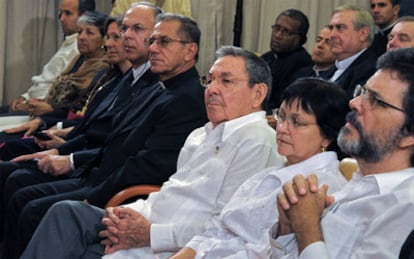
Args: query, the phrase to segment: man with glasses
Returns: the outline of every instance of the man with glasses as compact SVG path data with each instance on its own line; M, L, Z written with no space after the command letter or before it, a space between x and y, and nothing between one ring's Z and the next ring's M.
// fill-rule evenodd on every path
M217 51L216 60L208 75L201 78L202 84L206 87L205 96L205 104L210 122L191 133L181 151L176 172L161 188L159 192L151 194L147 200L139 200L123 207L109 208L105 211L80 202L61 202L53 206L43 220L22 258L40 258L47 255L56 258L75 258L96 251L105 258L154 258L155 253L164 258L185 245L193 236L204 231L207 224L216 212L221 210L241 183L261 169L282 162L276 151L275 133L267 124L263 108L271 78L270 70L265 62L252 53L236 47L223 47ZM150 39L150 56L157 70L165 68L164 55L179 45L167 50L161 48L162 39L169 39L189 41L189 38L181 38L175 32L180 23L170 18L159 23ZM60 229L60 225L71 232L71 236L59 231L52 234L51 229ZM73 248L59 250L58 245L71 243ZM47 238L53 242L42 242L44 236L53 234Z
M414 212L414 170L413 166L414 150L414 119L412 111L414 106L414 48L392 50L379 58L377 65L378 70L367 82L365 86L356 88L355 97L350 102L351 111L347 117L347 122L339 134L338 144L342 150L357 160L359 169L341 191L335 193L330 196L326 196L327 186L318 187L318 180L315 175L305 178L299 175L294 178L293 182L285 185L282 193L278 197L278 205L280 214L279 223L275 230L274 251L279 252L274 256L294 258L298 255L303 258L397 258L401 247L408 234L414 227L412 216ZM407 258L412 249L403 251L401 258ZM297 244L292 241L293 236L288 234L294 232Z
M16 240L16 257L23 250L41 219L49 207L55 202L67 199L86 200L97 206L103 207L112 196L124 188L136 184L150 184L161 185L175 171L178 154L188 134L194 129L204 124L207 120L203 99L204 90L200 84L198 73L194 67L199 43L200 33L195 22L187 18L183 18L164 35L169 38L190 42L186 44L178 42L171 42L162 48L155 43L149 46L143 42L152 35L159 8L147 3L139 3L131 8L125 15L122 25L124 44L126 55L133 65L133 69L126 75L124 88L120 89L118 98L125 98L128 108L114 116L111 122L113 126L101 148L92 150L77 150L71 154L53 155L38 153L20 158L35 158L40 159L34 167L14 172L9 178L16 174L21 175L6 183L6 191L10 185L18 185L13 194L8 192L7 222L18 236ZM33 180L34 175L49 175L49 181L41 182ZM153 59L164 64L164 68L158 69ZM160 75L161 83L157 79L150 81L154 73ZM148 60L150 56L155 69L148 70L150 66ZM30 178L23 186L19 180ZM169 54L159 58L157 52ZM157 22L157 26L161 26L162 22Z
M346 91L349 98L351 99L353 95L354 89L357 84L365 84L366 80L375 72L375 63L377 59L375 52L369 48L374 36L374 30L375 24L369 12L357 7L349 5L345 5L336 8L333 12L329 26L331 30L330 42L331 50L336 57L335 66L336 70L330 78L330 80L338 84Z
M311 66L313 63L309 54L302 46L307 42L307 34L309 26L309 22L307 16L300 11L295 9L288 9L279 14L271 28L272 30L270 45L271 50L261 56L268 64L271 69L272 75L272 87L267 106L266 108L268 113L273 109L279 107L281 95L289 83L289 81L291 74L304 67Z

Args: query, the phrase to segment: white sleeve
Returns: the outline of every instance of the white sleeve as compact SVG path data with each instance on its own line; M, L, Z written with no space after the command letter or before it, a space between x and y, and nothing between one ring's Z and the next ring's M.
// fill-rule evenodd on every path
M330 258L326 247L324 242L320 241L319 241L311 244L306 247L299 256L299 259L326 259Z

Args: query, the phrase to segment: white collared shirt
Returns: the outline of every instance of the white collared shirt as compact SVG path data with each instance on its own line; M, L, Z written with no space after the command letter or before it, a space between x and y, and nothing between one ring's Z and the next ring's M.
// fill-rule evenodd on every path
M282 163L284 159L277 154L274 130L268 126L264 111L257 112L220 124L213 128L211 121L203 127L194 130L188 137L179 155L177 166L177 172L162 186L161 191L150 195L147 200L139 200L127 206L136 210L152 222L151 229L151 247L131 249L119 251L103 258L154 258L154 253L178 251L195 235L204 232L205 223L210 220L214 214L218 214L236 190L246 179L262 169ZM160 258L170 255L170 253L157 254Z
M79 53L77 46L77 40L78 34L76 33L66 37L60 48L43 68L41 74L32 77L32 84L26 93L20 95L26 99L35 98L44 99L49 90L56 78L62 74L62 73L72 61Z
M324 211L321 225L324 241L313 243L305 248L299 257L305 259L316 258L320 259L329 258L398 258L401 247L406 238L414 227L413 217L414 213L414 167L399 171L365 176L355 174L351 180L341 191L334 194L336 202ZM297 258L297 246L294 245L284 251L286 256L275 253L275 258ZM282 252L281 248L274 251Z
M335 82L345 71L366 49L367 48L363 49L357 53L345 59L340 61L336 60L335 63L335 65L337 69L333 75L330 79L331 82Z
M132 68L132 71L134 79L132 83L130 84L132 85L138 81L146 71L150 68L150 64L149 61L136 68Z
M281 165L266 169L248 179L237 191L222 211L219 216L215 217L212 226L208 228L208 231L199 236L195 236L187 246L198 252L196 258L268 258L271 252L270 239L269 232L274 224L278 222L277 195L280 191L283 184L291 180L295 175L300 174L307 176L312 173L317 174L320 182L330 185L329 191L333 192L339 190L345 185L346 181L339 170L339 163L335 152L324 152L313 156L302 162L285 167Z

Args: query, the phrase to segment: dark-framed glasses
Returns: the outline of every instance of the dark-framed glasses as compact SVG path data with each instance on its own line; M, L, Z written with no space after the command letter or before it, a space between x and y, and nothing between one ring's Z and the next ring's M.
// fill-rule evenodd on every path
M204 87L208 88L214 80L215 81L226 88L230 87L237 84L235 83L238 81L250 81L247 79L240 78L230 75L220 75L214 76L211 74L207 74L209 75L204 75L200 77L200 84Z
M173 42L177 42L182 44L186 44L191 43L193 42L188 41L173 39L170 38L166 36L162 36L158 38L152 37L144 39L144 42L145 46L149 47L150 46L155 42L157 43L158 47L164 48L168 46L169 44Z
M402 112L405 113L405 111L404 110L385 101L374 92L370 90L365 88L365 86L359 84L355 87L354 94L354 98L359 96L363 96L362 97L364 101L368 101L369 106L371 109L375 108L377 104L382 107L385 108L391 108Z
M273 110L274 119L275 118L277 122L277 127L279 127L282 123L286 122L288 126L292 128L296 128L305 127L311 125L317 125L317 123L315 122L306 122L302 117L301 119L299 114L286 115L284 111L278 108L277 108Z
M275 24L271 26L272 30L272 33L276 34L279 33L283 37L291 36L299 34L299 32L293 31L288 30L288 29L276 24Z

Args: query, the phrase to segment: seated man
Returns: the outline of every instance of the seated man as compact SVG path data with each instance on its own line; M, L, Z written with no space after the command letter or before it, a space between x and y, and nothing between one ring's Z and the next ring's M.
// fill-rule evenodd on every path
M330 44L332 53L335 55L336 59L335 65L336 69L330 80L341 86L347 92L349 100L351 99L356 85L365 83L368 78L375 72L375 63L377 59L375 52L369 48L373 39L375 24L370 14L366 10L353 6L346 5L337 7L333 12L330 22L331 33Z
M268 64L271 69L272 75L272 87L267 106L267 112L280 106L281 100L281 95L289 83L289 78L293 72L301 68L312 65L311 57L303 46L307 40L307 34L309 27L309 22L307 16L300 11L295 9L289 9L280 13L276 18L275 22L271 27L272 29L270 45L271 50L263 54L262 57Z
M401 17L397 22L390 33L389 32L388 38L387 51L398 48L410 48L414 47L414 17L412 16L404 16L406 17Z
M293 183L286 184L278 198L278 203L280 214L278 227L274 229L275 237L273 251L275 257L281 257L320 258L397 258L404 240L414 227L413 217L414 213L414 170L413 166L414 146L414 122L412 110L414 106L414 48L393 50L380 57L377 64L378 70L368 81L366 85L358 88L354 99L350 101L351 111L347 117L347 122L339 134L338 143L342 150L357 159L359 170L341 191L335 193L329 198L326 194L327 185L319 188L316 177L295 176ZM296 242L292 242L293 235L285 235L292 232L295 234ZM325 209L327 204L333 204Z
M27 108L26 101L30 98L44 99L53 82L65 69L78 54L79 52L77 48L77 36L78 29L77 22L79 17L86 11L95 11L95 0L60 0L60 7L59 20L63 32L65 36L65 40L61 46L55 54L43 68L41 74L32 77L32 84L27 92L16 98L9 104L11 105L1 107L0 112L11 112L20 111L27 112Z
M372 43L370 48L373 49L378 57L385 53L389 34L393 28L396 23L399 16L400 8L399 0L370 0L370 8L371 15L374 20L375 24L379 27L379 31L375 35Z
M34 132L42 130L50 138L44 140L37 138L26 138L8 141L1 145L0 150L0 161L8 161L18 156L32 153L48 149L56 148L68 141L81 135L86 135L85 140L87 144L86 148L93 148L101 146L104 142L107 134L111 131L111 126L110 119L116 114L122 112L123 108L131 101L130 98L120 97L116 98L119 92L120 82L123 76L131 69L131 65L130 61L126 59L121 34L119 27L122 21L121 17L117 18L109 17L106 22L106 35L107 39L105 45L108 55L108 59L111 66L97 75L79 102L79 104L74 106L70 109L58 109L53 112L42 115L15 129L17 131L25 131L24 136L29 137ZM4 167L0 163L0 178L4 178ZM61 117L66 117L67 119L62 121ZM113 101L113 108L109 108ZM51 129L46 131L43 130L49 128Z
M4 241L8 241L4 249L12 255L7 258L15 258L25 246L45 212L56 201L67 199L89 200L95 204L105 204L110 197L121 189L130 185L141 183L161 185L175 171L178 154L188 134L194 129L204 124L207 120L203 99L203 91L195 66L200 34L196 23L185 17L166 16L159 24L174 24L163 29L162 39L179 39L183 42L171 42L173 48L159 47L149 53L155 60L149 72L148 53L148 46L145 40L149 38L155 23L155 17L159 12L159 8L147 3L137 3L125 15L121 28L127 54L134 67L127 75L120 90L120 96L126 98L124 104L129 106L109 121L113 126L101 149L77 151L72 153L66 151L57 156L57 150L37 153L18 159L31 158L41 159L34 167L16 171L8 177L5 187L4 200L8 207L0 212L6 213ZM103 192L98 189L102 184L108 184L111 190L107 189ZM157 73L162 81L161 85L152 72Z
M330 30L329 26L324 26L319 33L317 37L311 54L311 58L314 64L315 65L305 67L294 73L291 77L292 83L295 79L303 77L320 77L325 79L329 79L333 73L332 69L335 63L335 57L331 50L330 45Z
M210 220L212 215L223 208L233 193L243 181L261 169L281 163L281 159L275 149L275 133L267 124L263 107L271 77L269 69L265 62L252 53L236 47L223 47L217 51L216 60L208 75L201 79L207 88L205 94L205 104L210 122L204 127L193 131L187 139L178 159L177 172L164 184L159 192L151 194L147 200L139 200L123 207L109 208L105 211L80 202L62 202L53 206L43 220L22 258L40 258L47 255L57 258L79 257L95 251L100 255L109 254L107 258L124 258L128 255L137 258L155 258L153 253L173 252L185 245L194 235L203 231L205 222ZM77 233L69 235L63 232L56 233L57 237L52 237L50 230L59 228L56 223L72 231L76 229ZM60 248L66 241L76 245L70 250ZM49 235L48 239L53 241L47 243L43 242L44 235ZM87 242L77 242L85 237ZM79 214L67 213L78 210Z

